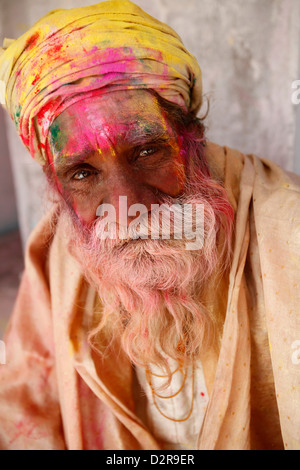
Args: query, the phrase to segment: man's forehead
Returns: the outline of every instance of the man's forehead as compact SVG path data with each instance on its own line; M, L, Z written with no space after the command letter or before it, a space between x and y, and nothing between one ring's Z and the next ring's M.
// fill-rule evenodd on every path
M67 122L82 122L83 115L88 121L94 125L98 122L115 122L121 124L126 124L129 118L135 120L142 118L151 120L156 118L163 119L163 114L162 109L158 102L157 97L145 90L123 90L107 93L101 93L98 95L85 98L77 101L67 108L55 119L61 125Z
M98 143L99 146L114 145L127 142L132 145L140 145L145 142L157 139L168 139L172 133L171 128L164 115L155 97L146 92L142 93L144 100L140 93L132 93L124 92L123 94L117 93L111 93L107 96L88 100L83 100L71 106L66 110L55 120L50 129L50 148L55 152L55 157L66 156L66 152L71 155L85 154Z

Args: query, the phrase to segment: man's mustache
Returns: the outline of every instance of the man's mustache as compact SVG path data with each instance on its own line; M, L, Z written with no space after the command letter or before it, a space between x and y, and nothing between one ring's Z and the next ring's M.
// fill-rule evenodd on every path
M200 249L203 247L205 230L204 219L205 208L203 203L174 203L170 204L166 203L160 204L151 204L151 212L142 204L135 204L130 206L126 214L125 223L116 220L116 209L110 204L103 204L98 207L97 211L97 215L99 219L95 224L96 236L101 240L109 239L114 240L116 245L121 245L133 240L144 240L148 239L157 240L194 240L194 242L186 242L185 249L190 250ZM127 203L127 197L119 196L119 209L121 204ZM127 226L127 214L131 217L135 217ZM214 231L214 227L211 227L210 232ZM211 237L215 233L209 233Z

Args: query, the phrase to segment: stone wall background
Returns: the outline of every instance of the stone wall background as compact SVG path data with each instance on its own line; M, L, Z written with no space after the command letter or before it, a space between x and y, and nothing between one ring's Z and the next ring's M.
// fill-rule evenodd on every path
M246 153L254 153L273 160L286 169L300 173L300 105L292 105L292 82L300 78L300 0L148 0L136 0L137 4L150 14L167 23L179 33L185 45L197 58L203 73L203 90L210 103L210 111L207 119L208 137L215 142L237 148ZM7 230L18 221L24 245L29 234L47 207L44 178L40 167L33 161L22 144L7 116L0 109L0 232ZM96 0L0 0L0 44L4 37L17 38L43 15L54 8L68 8L93 4Z

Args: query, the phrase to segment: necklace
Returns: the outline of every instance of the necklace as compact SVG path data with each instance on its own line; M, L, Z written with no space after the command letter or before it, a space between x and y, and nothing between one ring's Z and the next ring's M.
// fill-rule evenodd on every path
M156 398L157 397L161 399L167 399L172 398L178 395L182 390L186 382L187 374L187 366L183 374L184 378L179 390L175 393L169 396L162 396L157 393L156 392L153 387L151 379L151 376L160 377L165 377L167 376L154 374L147 368L146 371L146 378L151 390L152 394L153 402L156 408L161 415L166 418L174 422L183 422L189 419L192 413L194 404L194 366L194 361L192 367L192 397L190 409L186 417L181 419L172 418L163 413L160 409L157 403ZM178 366L176 370L170 375L172 375L178 371L180 367Z

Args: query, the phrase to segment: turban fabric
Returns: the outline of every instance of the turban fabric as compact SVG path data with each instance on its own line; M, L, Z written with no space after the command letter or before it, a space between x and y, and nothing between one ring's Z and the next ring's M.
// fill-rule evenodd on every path
M49 127L55 118L65 109L73 103L99 90L106 92L128 89L153 89L164 98L196 114L201 104L201 72L196 60L184 47L178 35L168 26L150 16L129 0L102 2L92 6L65 10L54 10L39 20L30 30L15 41L8 41L0 56L0 89L1 99L15 123L19 134L33 157L43 165L46 161L46 144Z

